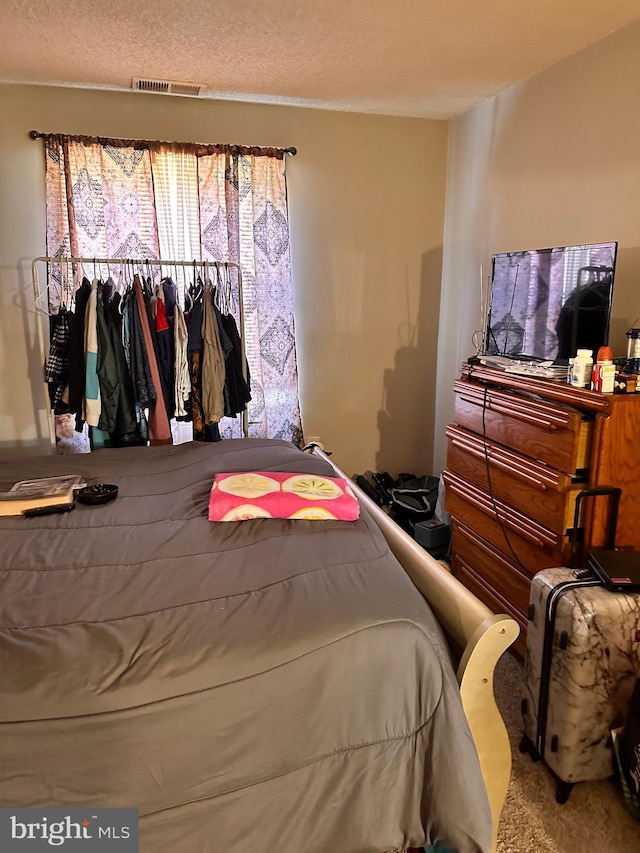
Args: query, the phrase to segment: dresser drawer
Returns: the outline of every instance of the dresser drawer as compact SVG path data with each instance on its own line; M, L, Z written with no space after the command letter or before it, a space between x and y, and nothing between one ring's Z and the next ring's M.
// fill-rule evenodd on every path
M467 565L473 568L474 572L485 580L488 586L498 591L500 595L515 606L515 607L525 619L529 603L531 579L524 574L524 570L517 567L507 557L463 524L453 521L452 549Z
M492 499L486 492L447 469L443 475L445 486L445 505L454 520L461 522L470 529L480 531L484 540L504 554L515 554L525 573L531 577L541 569L564 565L568 550L567 537L542 525L532 518L497 499Z
M585 484L574 483L569 474L527 457L496 442L490 441L457 426L451 425L446 430L448 442L447 469L503 502L534 518L541 524L561 534L573 526L576 497Z
M541 401L515 393L511 393L463 379L455 382L455 421L458 425L484 435L488 438L518 449L523 454L571 474L588 467L593 423L576 410L558 403Z
M486 605L495 614L504 613L510 616L519 624L521 631L512 648L520 658L524 659L526 652L526 641L527 621L525 616L511 604L486 585L480 576L476 574L472 567L468 565L464 559L455 553L452 558L451 567L452 574Z

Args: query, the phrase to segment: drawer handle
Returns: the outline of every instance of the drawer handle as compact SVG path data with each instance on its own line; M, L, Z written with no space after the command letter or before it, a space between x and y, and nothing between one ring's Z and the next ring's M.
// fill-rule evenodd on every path
M453 491L458 493L464 500L470 503L485 514L487 514L496 519L499 523L503 524L521 537L527 539L538 547L544 547L545 542L527 529L514 523L504 516L498 513L492 506L490 507L484 502L477 499L474 495L466 493L458 489L453 485Z
M512 402L504 403L498 400L487 397L487 408L498 413L550 430L565 429L568 427L568 419L559 414L556 418L549 415L535 415L531 410L524 409ZM484 399L480 396L472 396L460 391L459 396L462 401L477 406L482 407Z
M510 416L514 418L537 425L550 430L556 430L560 428L566 428L567 422L565 418L552 419L550 416L536 415L529 411L521 409L518 407L507 406L496 402L495 406L489 406L497 412Z
M496 467L505 471L516 475L520 478L528 481L541 491L545 491L549 488L547 485L537 478L527 473L517 466L509 464L496 458L489 452L489 459Z
M461 537L469 543L473 547L477 547L477 549L496 563L511 571L513 568L504 557L503 557L492 547L483 543L479 538L475 539L459 525L458 529Z
M487 449L486 456L495 467L529 482L541 491L547 490L548 486L538 478L528 473L514 462L508 463L495 456L491 449ZM474 456L479 459L485 460L485 455L484 451L463 439L451 438L452 444L467 453Z

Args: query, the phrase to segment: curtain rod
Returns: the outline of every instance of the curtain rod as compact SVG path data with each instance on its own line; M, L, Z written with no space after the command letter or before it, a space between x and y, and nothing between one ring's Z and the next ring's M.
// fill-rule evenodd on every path
M239 151L245 150L251 152L257 152L260 147L256 146L217 144L176 142L172 142L153 140L132 140L103 137L80 136L68 135L70 138L92 140L107 140L111 143L137 143L141 145L168 145L189 146L207 148L236 149ZM29 131L29 137L34 140L58 136L68 136L64 134L44 133L36 130ZM297 153L297 147L279 148L272 148L265 146L265 150L278 151L290 156L295 156Z

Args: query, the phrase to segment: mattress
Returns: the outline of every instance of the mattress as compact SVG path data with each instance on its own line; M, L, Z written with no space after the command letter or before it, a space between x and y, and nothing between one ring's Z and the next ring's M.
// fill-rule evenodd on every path
M432 612L388 549L382 534L364 509L356 522L264 519L211 524L207 518L208 497L215 473L250 470L332 474L327 463L279 440L241 439L217 443L109 450L70 457L45 457L0 463L0 490L20 479L78 472L88 481L118 484L120 496L112 503L51 516L0 518L0 802L7 807L129 806L139 808L142 853L261 851L273 853L369 853L439 841L460 853L476 853L490 848L491 817L477 758L444 640Z

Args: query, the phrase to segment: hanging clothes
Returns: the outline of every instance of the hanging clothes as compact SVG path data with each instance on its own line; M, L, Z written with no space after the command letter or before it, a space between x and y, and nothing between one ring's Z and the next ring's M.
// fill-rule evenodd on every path
M160 297L163 301L166 318L169 327L168 346L168 367L167 372L170 403L168 407L171 413L170 416L174 417L176 413L175 409L176 405L175 374L175 360L176 356L175 347L175 320L176 308L180 307L178 303L178 288L170 277L166 277L162 279L160 289Z
M137 312L137 305L131 299L131 291L126 291L123 297L122 322L122 340L127 372L131 383L134 416L143 442L148 443L148 431L145 410L137 400L138 383L136 383L137 372L134 368L133 338L135 322L134 316ZM139 335L142 339L142 329L139 323ZM147 362L147 373L151 384L150 373Z
M91 447L120 446L172 443L170 418L193 421L193 439L207 441L220 441L219 420L241 413L250 399L250 386L241 373L244 356L237 326L229 308L232 297L229 281L217 270L219 291L201 279L194 263L194 283L184 298L191 301L188 311L179 305L177 287L170 277L164 276L152 294L152 276L133 275L135 262L121 261L120 287L125 291L118 293L112 280L102 282L84 277L74 296L74 310L63 304L50 319L50 348L45 365L50 403L55 415L76 413L76 429L81 432L86 422ZM91 263L85 259L72 259L78 263Z
M81 284L75 295L75 308L73 320L70 327L69 346L68 391L67 395L69 412L76 414L76 431L81 432L83 428L83 408L85 381L85 325L86 309L91 291L91 284L87 278L83 277Z
M246 371L246 379L243 373L243 359L245 359L241 340L235 319L232 314L221 315L221 322L224 328L227 339L231 341L231 347L226 360L226 400L225 416L233 417L245 410L247 405L251 400L250 381L248 365L245 361Z
M93 279L86 310L84 330L85 350L85 384L83 406L83 419L91 426L98 427L101 411L100 389L97 368L98 349L97 326L97 295L98 281Z
M163 396L161 390L161 381L150 329L143 291L139 276L137 274L134 278L134 294L139 311L141 325L148 358L151 376L157 397L155 405L150 409L148 421L150 443L153 445L172 444L172 435Z
M214 292L214 309L216 316L221 347L224 361L225 377L223 388L223 401L224 415L229 417L230 406L228 372L228 358L229 354L233 348L233 344L226 333L221 312L215 302L215 290Z
M175 415L174 366L174 349L173 332L170 326L166 311L164 300L158 296L156 303L156 334L159 370L163 396L168 418L170 419Z
M146 443L143 439L137 417L131 376L128 366L123 341L123 330L124 318L119 309L121 300L120 294L116 293L112 299L105 307L105 314L115 360L117 377L119 388L118 402L115 427L111 434L112 444L117 447L140 445Z
M120 392L120 384L117 371L116 360L106 315L105 296L108 304L109 290L106 285L99 285L97 297L97 327L98 347L97 370L100 388L101 410L98 426L104 432L110 434L115 432Z
M187 348L188 332L184 314L179 304L176 302L174 312L174 385L175 395L174 406L176 418L184 418L187 414L186 406L189 402L191 384L189 372Z
M55 415L66 414L70 411L68 403L64 401L63 397L68 385L69 359L72 313L67 311L65 306L61 305L57 314L51 315L50 320L50 347L45 370L45 378L47 383L51 409Z
M187 350L189 367L191 390L191 413L193 425L193 439L205 441L205 423L202 402L202 358L204 346L202 334L202 295L197 298L193 299L189 313Z
M205 424L218 423L224 416L224 403L223 392L225 381L225 373L224 358L213 300L213 295L211 291L207 291L203 300L203 311L202 334L203 341L202 384L202 399Z
M151 374L150 364L144 337L140 308L135 297L127 303L125 310L126 318L126 325L129 335L130 370L134 386L136 403L142 409L154 406L157 396Z

